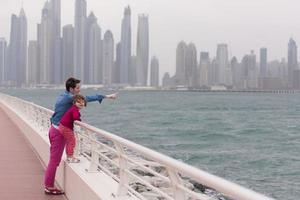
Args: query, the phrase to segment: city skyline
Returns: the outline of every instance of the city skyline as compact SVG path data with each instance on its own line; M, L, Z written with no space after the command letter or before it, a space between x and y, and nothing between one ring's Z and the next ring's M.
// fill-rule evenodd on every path
M273 2L269 0L257 1L241 1L231 0L224 2L217 0L198 2L194 0L182 1L176 1L171 4L166 2L129 0L123 1L114 0L110 1L99 1L91 0L87 2L87 13L94 12L103 33L107 30L111 30L114 35L115 41L120 41L120 29L124 6L130 5L132 13L132 45L134 51L137 41L133 38L137 38L138 14L145 13L149 15L150 39L150 51L149 56L157 56L160 61L160 78L166 71L174 76L176 61L176 47L179 41L183 40L194 43L198 51L205 51L210 52L211 59L216 56L217 44L222 43L228 44L228 48L229 58L235 55L240 62L244 55L253 49L258 56L261 47L268 47L268 60L287 58L287 45L288 39L292 36L297 43L300 33L300 29L294 21L299 15L296 8L297 3L294 0ZM24 0L23 6L28 19L28 40L36 40L36 24L40 22L40 11L43 7L45 1L38 1ZM6 9L0 15L1 37L5 37L9 42L10 17L12 13L18 13L22 6L21 1L13 0L5 3ZM74 1L67 0L62 2L61 11L62 27L67 24L74 24ZM164 12L164 8L168 8L168 12ZM180 9L180 16L176 13Z

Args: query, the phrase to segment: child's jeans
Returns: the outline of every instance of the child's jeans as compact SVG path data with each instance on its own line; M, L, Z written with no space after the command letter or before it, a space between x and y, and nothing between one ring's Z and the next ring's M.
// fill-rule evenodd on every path
M76 144L76 141L73 130L60 124L59 127L59 131L63 136L65 138L66 144L66 153L68 157L72 157L74 153L74 149Z

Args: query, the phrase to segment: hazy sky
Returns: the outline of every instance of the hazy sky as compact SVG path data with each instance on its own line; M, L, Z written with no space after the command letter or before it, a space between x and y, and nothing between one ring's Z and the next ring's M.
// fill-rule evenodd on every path
M115 43L120 40L121 23L124 7L130 4L132 11L133 54L136 54L136 39L138 14L145 13L149 15L150 37L150 58L155 54L160 60L160 75L167 71L173 75L175 71L175 63L176 47L179 41L194 42L197 48L198 60L200 51L210 51L210 57L215 57L217 43L228 43L230 56L236 55L239 61L244 54L248 53L253 49L257 55L260 47L267 47L269 59L286 57L288 40L292 36L300 45L300 5L299 0L87 0L88 8L88 13L92 10L95 14L102 29L102 34L109 28L114 34ZM0 36L9 39L10 19L12 13L19 13L22 3L28 20L29 30L29 40L36 40L36 24L40 21L42 8L44 4L45 0L0 0ZM74 23L74 8L75 0L62 0L62 25Z

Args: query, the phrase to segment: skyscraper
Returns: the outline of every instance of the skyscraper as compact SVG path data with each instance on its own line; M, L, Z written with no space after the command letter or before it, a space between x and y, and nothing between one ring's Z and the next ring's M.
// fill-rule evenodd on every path
M241 65L242 69L242 87L245 89L254 89L258 87L258 80L256 74L256 54L255 56L253 49L250 54L243 57Z
M129 68L131 60L131 11L129 6L125 8L124 12L124 16L122 20L121 39L120 65L120 83L124 84L128 84L129 82Z
M148 16L144 14L140 14L138 20L138 25L137 44L137 85L146 86L147 84L148 73L149 53L149 29Z
M112 82L112 74L114 62L114 41L112 32L109 30L105 32L103 42L103 84L108 85L110 85Z
M62 48L62 79L65 80L69 77L73 76L74 72L74 29L72 25L67 25L63 27L63 31Z
M230 69L228 63L228 51L227 44L218 44L217 49L217 55L216 59L217 63L217 72L216 70L217 76L217 83L220 84L230 85L229 80L230 82L230 72L227 71Z
M182 41L177 45L176 54L176 65L175 84L178 85L186 85L186 79L185 81L186 75L185 76L186 71L186 56L187 46L185 42L183 41Z
M154 87L158 87L159 85L159 63L158 59L154 56L153 58L152 56L151 63L151 67L150 82L150 86Z
M17 81L17 86L20 86L26 82L26 77L27 57L27 19L23 8L22 8L19 15L19 33L18 42L19 42L17 58L18 61L17 66L18 64L17 72L18 76Z
M51 6L50 2L45 2L44 6L42 11L41 22L38 26L38 38L39 58L40 78L39 83L44 84L50 84L52 81L54 72L53 68L54 64L54 55L52 50L54 49L54 44L52 38L53 28L53 24Z
M298 69L297 51L297 46L295 41L291 38L290 39L288 45L288 83L289 87L292 87L293 85L293 75L294 71Z
M102 83L103 74L102 65L102 60L101 39L101 30L97 22L97 18L95 16L93 12L92 11L86 21L86 27L85 25L86 30L85 55L85 60L84 77L85 83L93 84L97 84Z
M197 61L197 51L195 45L192 43L190 43L187 48L185 59L185 79L188 87L197 87L198 74Z
M37 83L38 78L39 74L38 69L38 45L37 41L29 41L28 50L28 63L27 68L26 81L27 85L36 85Z
M263 78L267 77L267 48L261 48L260 51L260 77Z
M210 67L209 52L201 52L200 55L199 73L199 75L198 76L200 80L199 81L199 85L202 86L208 86L208 71Z
M7 44L5 38L0 38L0 85L4 84L5 79L6 75L5 77L6 63L6 58Z
M116 46L116 59L113 70L113 83L120 83L120 78L121 68L120 64L121 66L121 44L119 41Z
M83 82L85 82L84 78L85 52L86 31L85 27L86 21L86 1L84 0L76 0L75 3L75 14L74 41L74 76L79 79Z
M9 71L8 72L7 76L9 85L20 86L25 83L26 74L27 56L27 19L23 7L20 12L19 17L13 14L11 18L11 23L10 42L9 46L8 65L7 67Z
M52 56L53 54L53 65L54 63L52 70L52 80L51 82L55 84L59 84L63 82L62 77L62 56L61 58L62 53L62 49L61 30L61 0L51 0L50 5L51 3L51 19L53 24L52 29L52 34L51 34L53 45L51 51Z

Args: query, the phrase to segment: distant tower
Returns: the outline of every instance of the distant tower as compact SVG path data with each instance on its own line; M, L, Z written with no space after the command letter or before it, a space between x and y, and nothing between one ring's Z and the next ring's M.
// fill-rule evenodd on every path
M195 45L192 43L190 43L187 48L185 59L185 79L188 87L196 87L197 85L197 79L198 81L197 72L197 51Z
M209 52L201 52L200 55L200 59L199 72L199 76L197 77L200 77L199 84L201 86L208 86L208 71L210 67Z
M260 51L260 77L263 78L267 77L267 48L261 48Z
M159 62L157 58L156 57L152 57L151 62L151 67L150 82L150 86L154 87L158 87L159 85Z
M120 83L124 84L128 84L129 82L129 68L131 60L131 11L129 6L127 7L126 7L124 12L124 16L122 20L121 40L120 53Z
M137 85L147 86L148 71L149 53L149 29L148 16L143 14L139 16L138 21L138 25L137 44Z
M27 55L27 21L25 13L23 7L20 12L19 17L13 14L11 18L11 26L10 39L8 61L9 66L8 67L8 77L7 77L10 85L19 86L20 86L26 82L26 77Z
M229 64L228 61L228 51L227 44L218 44L217 51L217 55L216 59L217 63L217 72L216 70L217 76L217 83L219 84L223 84L228 85L229 83L229 77L225 77L227 76L231 76L228 73ZM226 80L227 78L228 80Z
M121 44L119 41L116 46L116 59L113 70L113 83L120 83L121 66Z
M95 16L93 12L91 12L91 13L87 19L86 22L85 28L86 34L85 39L86 37L85 46L85 53L84 60L85 58L84 72L83 70L85 83L93 84L97 84L102 83L103 72L102 67L102 60L101 39L101 30L97 22L97 18Z
M186 58L187 46L185 42L183 41L181 41L178 45L176 51L176 73L175 75L176 79L175 84L178 85L186 85L186 79L185 81L186 75Z
M103 84L106 85L110 85L112 84L112 80L113 74L112 75L114 63L114 40L112 32L109 30L105 32L103 42Z
M292 87L293 85L293 75L294 71L298 69L297 52L297 46L295 41L291 38L289 41L288 46L288 81L289 87Z
M36 85L39 76L38 65L38 45L37 41L29 41L28 50L28 61L26 79L26 83L29 85Z
M5 76L6 69L7 71L6 67L6 63L7 49L7 44L5 38L0 38L0 85L4 84L6 75Z
M75 14L74 41L74 76L79 79L83 82L85 82L84 78L85 62L85 54L86 30L85 28L87 15L86 14L86 1L84 0L76 0L75 3Z
M63 27L63 31L62 48L62 79L65 80L70 77L73 76L74 72L74 27L71 25L67 25Z

